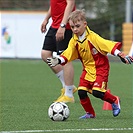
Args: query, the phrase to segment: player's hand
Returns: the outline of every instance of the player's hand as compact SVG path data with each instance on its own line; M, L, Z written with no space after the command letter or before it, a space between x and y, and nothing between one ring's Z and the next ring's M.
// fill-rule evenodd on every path
M56 37L56 41L60 41L64 39L65 29L65 28L58 27L60 28L57 30Z
M132 64L133 62L133 57L129 56L126 56L127 61L128 59L128 64Z
M61 63L59 62L61 62L59 58L55 57L53 58L47 58L47 64L51 67L53 67L59 64Z
M41 26L41 32L44 33L47 31L46 24L47 26L48 21L44 20Z
M121 52L121 53L118 54L118 56L121 60L122 62L126 64L130 64L133 63L133 57L126 55L128 56L123 55L125 54Z

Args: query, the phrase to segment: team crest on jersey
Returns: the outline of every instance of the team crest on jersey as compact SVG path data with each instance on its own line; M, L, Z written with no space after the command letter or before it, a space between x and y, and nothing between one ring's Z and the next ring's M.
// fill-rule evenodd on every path
M93 47L91 51L93 55L97 54L99 52L94 48Z

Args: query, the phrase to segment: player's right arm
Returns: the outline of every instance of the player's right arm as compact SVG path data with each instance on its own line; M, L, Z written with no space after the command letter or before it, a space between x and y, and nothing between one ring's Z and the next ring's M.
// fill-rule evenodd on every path
M65 62L64 58L60 57L55 57L51 58L52 57L48 58L47 57L47 62L50 67L53 67L59 64L61 64Z
M48 58L47 57L47 62L50 67L53 67L59 64L64 65L67 63L76 59L78 59L79 55L77 51L77 48L75 46L75 41L72 39L71 39L68 45L68 47L60 56L51 58L52 57Z
M51 16L51 7L50 7L43 22L41 26L41 32L44 33L47 31L46 26L47 25L49 20Z

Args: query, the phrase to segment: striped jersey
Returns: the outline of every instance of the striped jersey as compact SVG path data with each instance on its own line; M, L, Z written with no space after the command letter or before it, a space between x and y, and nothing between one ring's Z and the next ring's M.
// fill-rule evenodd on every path
M65 61L66 62L61 65L63 65L66 63L76 59L80 59L81 63L82 61L83 69L87 72L85 76L84 76L86 80L93 82L95 81L97 76L101 76L106 83L108 81L109 69L109 62L107 56L108 53L114 55L114 51L117 49L120 50L121 46L121 42L118 42L107 40L101 37L97 34L89 29L89 27L87 27L85 33L85 37L81 42L78 38L75 34L74 34L69 43L68 47L61 55L61 57L63 57ZM104 79L105 77L105 81Z

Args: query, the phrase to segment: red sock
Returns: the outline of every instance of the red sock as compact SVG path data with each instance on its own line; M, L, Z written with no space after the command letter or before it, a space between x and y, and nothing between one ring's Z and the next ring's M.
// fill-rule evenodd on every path
M90 100L88 96L87 98L83 99L80 99L80 102L82 106L87 113L93 114L93 116L95 116L95 112L93 108Z
M115 102L116 98L117 97L113 95L107 91L106 91L104 95L103 100L109 102L111 104Z

